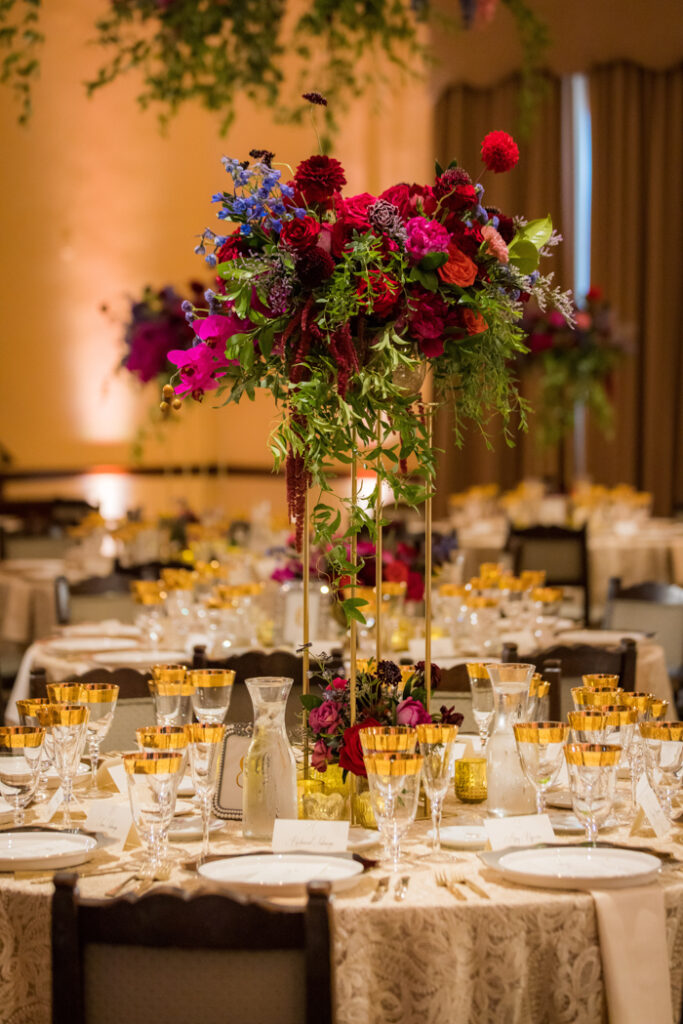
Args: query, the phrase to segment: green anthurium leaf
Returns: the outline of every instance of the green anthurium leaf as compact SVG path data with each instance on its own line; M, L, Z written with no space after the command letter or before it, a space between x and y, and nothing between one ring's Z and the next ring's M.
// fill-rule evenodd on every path
M547 217L531 221L525 226L518 231L518 237L532 243L538 249L542 248L547 243L551 236L553 227L551 218L549 214ZM515 239L512 240L514 245Z
M539 261L539 255L536 247L532 242L518 238L514 240L509 249L510 262L520 270L523 274L530 274L538 267Z
M432 252L422 258L419 263L419 269L425 271L432 271L445 264L448 260L448 254L440 252Z
M309 693L309 694L300 694L300 700L304 708L309 712L323 703L322 697Z
M438 290L439 282L437 275L431 271L424 271L417 267L413 267L409 276L409 280L418 282L422 287L431 292L435 292Z

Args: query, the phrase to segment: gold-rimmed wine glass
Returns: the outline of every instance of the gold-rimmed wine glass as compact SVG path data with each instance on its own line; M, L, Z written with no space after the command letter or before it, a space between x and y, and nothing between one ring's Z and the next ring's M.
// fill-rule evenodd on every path
M469 680L472 700L472 712L479 732L481 749L484 754L488 740L491 725L495 711L493 686L486 667L486 663L479 663L469 662L466 666Z
M46 687L49 700L52 704L59 703L78 704L81 690L81 683L73 681L61 681L63 682L47 683Z
M178 782L177 778L183 767L183 757L180 752L164 751L145 751L122 755L128 786L129 798L133 820L145 847L144 857L140 872L143 877L154 878L168 870L167 848L169 828L174 814Z
M606 719L606 728L602 742L609 745L617 744L621 746L622 752L621 764L628 767L631 783L630 806L625 812L617 810L617 802L615 799L615 807L617 818L620 822L628 821L636 813L636 796L635 792L637 780L632 772L633 754L633 749L637 741L636 734L638 716L637 709L621 704L603 706L602 711Z
M523 771L535 791L537 814L545 813L545 793L555 782L561 769L563 752L569 729L566 724L559 722L528 722L514 724L513 729Z
M88 746L91 765L91 782L84 795L94 798L106 798L112 794L100 789L97 784L97 774L100 757L100 745L112 725L117 704L119 689L118 685L110 683L81 683L78 703L87 707L90 712L87 725Z
M645 769L645 758L643 742L639 729L641 723L650 719L651 708L655 699L653 694L642 691L625 691L613 702L637 711L637 721L632 741L627 755L631 779L631 801L634 808L637 802L636 792L639 779Z
M195 789L199 799L202 817L203 829L201 859L207 857L209 853L211 808L217 782L222 750L222 744L225 734L224 724L192 723L186 727L190 768Z
M37 787L45 730L38 727L24 726L0 727L0 792L13 809L13 827L21 827L25 819L25 808L31 800Z
M72 827L72 823L70 806L73 794L73 780L78 771L87 735L87 725L89 717L89 708L83 705L64 703L54 703L47 706L44 714L46 725L50 728L53 744L54 764L62 786L64 827L68 829Z
M414 754L399 752L383 752L370 754L364 758L373 810L383 842L385 854L393 870L398 870L401 855L400 841L414 821L418 802L423 757Z
M607 820L614 801L617 768L621 755L621 747L604 744L592 744L568 743L565 748L573 810L586 829L586 840L596 846L600 826Z
M235 678L235 671L223 669L195 669L188 672L188 681L193 688L191 699L194 714L198 722L208 725L218 725L223 723L228 712Z
M44 802L47 798L48 780L49 769L53 762L52 740L49 729L44 729L45 734L43 744L37 784L33 799L34 803ZM16 700L16 704L20 725L36 728L44 727L40 720L38 708L45 708L49 703L49 699L45 697Z
M359 737L363 756L375 753L415 753L417 748L418 736L416 728L408 726L367 726L359 730Z
M583 688L594 689L608 689L615 690L619 689L619 684L620 678L618 674L602 673L582 674L582 684Z
M431 861L442 859L441 848L441 820L444 799L454 772L455 750L455 742L459 728L453 724L420 724L416 728L419 751L423 758L422 779L426 793L431 803L432 829L432 844L430 856Z
M669 819L673 819L673 798L681 787L680 772L683 765L683 722L644 721L639 724L639 731L644 745L645 765L648 781L660 800Z
M589 708L599 708L611 704L620 703L623 692L622 688L602 687L572 687L571 692L575 710L581 710Z
M156 664L151 667L152 678L148 685L154 701L156 724L164 726L182 726L188 723L191 718L192 710L191 699L193 691L193 687L187 679L188 671L186 666L178 664Z
M587 707L578 711L574 710L566 713L571 734L570 741L580 743L603 743L607 726L607 718L601 708Z
M542 678L541 673L534 673L529 685L529 692L527 698L525 716L526 720L532 722L544 719L543 713L546 709L547 703L547 699L550 689L550 683Z

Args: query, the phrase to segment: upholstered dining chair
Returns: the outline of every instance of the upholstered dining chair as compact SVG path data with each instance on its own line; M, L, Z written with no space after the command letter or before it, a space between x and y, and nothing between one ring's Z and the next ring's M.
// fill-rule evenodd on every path
M130 581L126 576L115 573L105 577L92 577L72 584L63 576L56 576L55 581L55 601L57 624L63 625L91 620L100 620L115 618L125 622L132 622L139 610L130 593Z
M188 892L164 887L141 897L127 896L112 900L83 899L78 893L76 875L64 873L55 876L52 921L53 1024L148 1024L152 1019L177 1024L332 1024L332 1010L328 883L310 883L306 907L272 909L220 893Z
M679 687L683 682L683 588L674 584L650 582L623 588L619 578L614 577L609 580L607 602L603 624L606 628L652 632L654 641L664 648L668 673Z
M634 640L623 639L617 646L595 646L587 644L557 645L520 657L516 643L504 643L501 659L504 663L524 662L534 664L544 677L548 679L548 670L558 669L558 680L561 684L551 688L551 714L559 720L572 706L569 689L580 684L580 677L585 674L603 673L619 675L621 689L633 691L635 687L635 680L637 649ZM554 688L557 696L552 697Z
M512 554L514 571L517 575L525 570L545 570L548 585L580 588L583 596L584 616L587 626L590 622L589 562L587 542L587 531L585 527L577 530L556 526L535 526L523 529L511 528L506 543L506 550Z

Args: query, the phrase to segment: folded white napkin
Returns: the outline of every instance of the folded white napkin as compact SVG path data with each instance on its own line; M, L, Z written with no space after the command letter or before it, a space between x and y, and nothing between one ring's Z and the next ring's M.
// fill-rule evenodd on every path
M666 916L663 892L654 885L612 890L594 890L592 894L595 902L607 1005L610 1024L670 1024L674 1019L672 1004L666 929Z

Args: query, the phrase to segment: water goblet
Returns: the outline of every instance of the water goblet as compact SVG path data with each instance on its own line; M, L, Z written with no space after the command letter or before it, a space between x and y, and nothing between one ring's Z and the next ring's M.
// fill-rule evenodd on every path
M491 680L484 663L467 663L467 668L472 698L472 711L479 733L482 752L484 752L487 744L490 728L495 714L494 701L494 693Z
M668 712L669 706L669 701L661 698L652 697L649 706L647 717L648 721L664 720Z
M567 716L571 737L571 742L595 744L602 744L605 740L605 736L607 728L607 717L602 708L587 707L581 710L568 712Z
M514 724L513 729L523 771L535 791L537 814L545 813L545 793L555 782L561 769L564 747L570 727L561 722L528 722Z
M192 687L187 680L187 668L182 665L172 664L168 665L158 664L151 667L152 678L149 682L149 688L154 701L156 723L163 726L178 725L185 725L190 720L192 711L191 704Z
M645 768L649 782L662 804L666 814L671 821L674 815L673 806L673 798L681 787L680 772L683 765L683 723L677 722L646 721L639 724L639 731L643 742L645 761Z
M572 687L571 692L575 710L598 709L607 705L613 705L620 702L623 692L622 688L616 688L596 687L592 688L586 687Z
M620 676L616 674L600 673L594 673L581 675L583 688L592 689L608 689L615 690L619 689Z
M119 685L108 683L83 683L81 687L78 703L88 708L90 713L87 725L87 732L89 752L91 765L91 779L90 784L84 795L93 798L106 798L112 794L98 788L97 775L100 756L100 745L112 725L119 692Z
M645 769L645 760L643 740L639 730L640 724L651 718L651 710L655 699L652 694L641 691L629 691L619 695L614 702L636 711L637 719L633 737L627 754L631 780L631 801L634 808L637 802L636 792L639 779Z
M42 752L37 785L33 799L34 803L44 802L47 798L48 775L49 769L53 762L52 738L49 729L45 729L45 736L42 748ZM50 699L46 698L30 698L16 701L16 705L21 726L44 727L40 719L39 708L44 708L48 706Z
M191 700L195 716L199 722L208 725L218 725L223 723L229 708L235 676L235 672L231 670L215 669L199 669L188 672L188 680L193 688Z
M401 855L400 848L401 839L414 821L417 809L423 758L414 754L398 752L371 753L364 759L367 775L372 806L384 846L385 856L389 861L393 870L398 870Z
M415 754L417 748L418 736L416 728L408 726L369 726L360 729L358 733L362 752L364 757L374 753L406 753Z
M431 860L450 859L441 855L441 822L443 801L454 772L455 750L455 743L458 730L458 726L445 724L420 724L416 728L418 742L423 761L422 777L424 788L431 803L432 825L432 847L430 856Z
M530 684L526 704L525 719L530 722L543 720L546 716L550 683L544 680L539 672L533 674Z
M28 726L0 727L0 793L13 808L13 827L22 827L25 817L25 808L31 800L37 787L45 732L44 728Z
M607 819L613 804L616 785L617 766L621 756L621 747L604 744L567 743L565 753L568 769L573 810L586 829L586 840L596 846L599 828Z
M87 725L89 717L89 708L82 705L63 703L49 704L45 712L45 723L50 728L53 744L53 754L55 767L61 783L63 795L63 811L64 827L69 830L72 826L70 806L73 794L73 780L78 771L87 735Z
M71 704L78 704L81 692L81 683L72 681L63 681L55 683L47 683L46 689L50 703Z
M182 770L183 758L180 752L162 751L144 751L124 755L123 760L128 786L128 793L133 820L145 847L143 862L139 873L146 878L154 878L166 871L168 866L167 853L168 831L174 814L179 774Z
M209 853L209 845L211 806L217 783L223 741L226 727L222 724L193 723L186 726L191 774L200 804L203 828L201 858L207 857Z
M637 727L637 710L622 704L604 706L601 710L606 719L606 726L603 738L600 742L610 745L620 745L622 749L620 765L628 768L630 775L632 748L636 740L635 732ZM617 820L623 823L630 820L636 813L635 788L633 783L630 788L630 795L629 806L624 810L623 803L615 796L615 809Z

